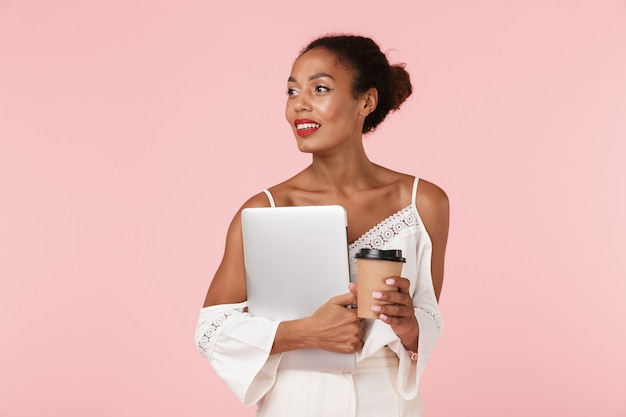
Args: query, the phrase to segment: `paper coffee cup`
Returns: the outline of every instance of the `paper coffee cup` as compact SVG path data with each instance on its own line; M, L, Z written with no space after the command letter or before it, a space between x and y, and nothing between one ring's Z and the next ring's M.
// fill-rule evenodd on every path
M357 264L358 301L357 310L357 317L377 319L379 315L370 310L373 305L382 305L390 303L373 299L372 292L397 291L397 288L388 286L385 282L386 279L393 276L400 276L403 266L406 261L402 256L402 250L383 250L364 248L356 255Z

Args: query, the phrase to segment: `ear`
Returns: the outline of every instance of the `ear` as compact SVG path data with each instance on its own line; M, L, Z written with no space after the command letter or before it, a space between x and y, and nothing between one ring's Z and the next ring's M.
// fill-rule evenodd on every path
M363 117L366 117L376 109L378 101L378 92L376 88L370 88L367 92L363 93L362 97L363 103L363 107L361 108L360 113Z

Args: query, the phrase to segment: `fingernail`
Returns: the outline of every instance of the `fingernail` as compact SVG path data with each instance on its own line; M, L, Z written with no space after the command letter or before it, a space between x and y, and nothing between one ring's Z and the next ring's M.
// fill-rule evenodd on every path
M387 278L385 282L387 285L391 285L395 284L395 279L391 278Z
M371 310L374 312L379 312L381 311L381 307L377 305L373 305L372 307L371 305Z
M383 295L381 292L373 292L372 295L373 298L376 299L381 299Z
M381 320L385 320L385 322L388 318L389 317L384 314L380 314L379 317Z

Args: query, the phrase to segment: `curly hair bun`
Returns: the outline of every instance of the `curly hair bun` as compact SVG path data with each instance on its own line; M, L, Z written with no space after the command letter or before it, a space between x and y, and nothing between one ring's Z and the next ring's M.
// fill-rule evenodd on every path
M405 63L397 64L390 65L391 75L391 80L393 96L392 104L390 110L393 111L398 110L400 107L412 93L412 87L409 74L405 69Z

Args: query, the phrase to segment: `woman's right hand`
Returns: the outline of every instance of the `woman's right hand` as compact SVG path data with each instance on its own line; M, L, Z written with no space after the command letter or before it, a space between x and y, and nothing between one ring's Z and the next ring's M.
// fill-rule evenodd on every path
M357 317L357 309L348 307L356 304L356 287L350 286L350 292L332 298L316 310L313 315L308 317L311 341L315 347L334 352L343 353L354 353L358 351L363 347L364 341L364 320Z
M356 308L349 308L357 303L356 284L350 284L350 292L333 297L317 309L311 316L297 320L283 321L279 324L272 349L271 354L275 354L297 349L312 348L318 348L337 353L355 353L363 347L364 341L364 320L357 317Z

